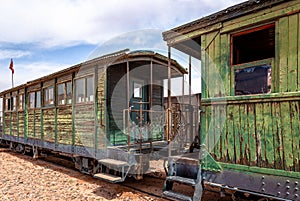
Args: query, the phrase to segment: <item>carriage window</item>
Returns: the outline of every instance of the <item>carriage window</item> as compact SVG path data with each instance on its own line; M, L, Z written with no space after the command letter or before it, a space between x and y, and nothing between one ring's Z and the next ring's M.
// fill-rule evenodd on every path
M93 102L94 100L94 81L93 77L88 77L86 80L86 102Z
M271 58L275 57L275 24L267 25L236 34L232 35L232 63L233 65L245 63L264 59Z
M29 92L29 108L32 109L35 107L35 92L31 92L30 94Z
M6 98L5 101L5 111L10 111L11 109L11 99L10 98Z
M11 109L12 111L16 111L17 103L17 101L16 96L12 96L11 99L12 108Z
M37 92L30 92L29 95L29 107L30 109L39 108L41 107L41 92L39 91L35 91Z
M84 93L85 83L85 79L83 78L81 79L76 80L75 84L76 86L76 103L79 103L84 102L85 95Z
M72 84L70 80L69 82L58 84L57 88L58 92L58 104L60 105L71 104L72 102Z
M64 90L65 85L64 83L62 84L58 84L57 87L57 97L58 105L64 105L65 103L65 88Z
M262 94L271 92L272 70L272 66L273 60L275 56L275 23L267 25L252 29L239 33L232 35L231 40L231 54L232 74L234 77L234 94L239 95Z
M41 93L42 92L38 91L36 93L36 108L40 108L41 106Z
M142 98L142 83L136 82L134 82L133 85L133 92L134 98Z
M89 77L78 79L75 81L76 91L76 103L89 102L93 102L94 100L94 78L91 76Z
M24 105L24 101L23 103L24 95L25 94L20 94L19 97L19 103L18 108L19 110L23 110L24 108L23 109Z
M71 81L70 81L66 83L66 94L67 104L71 104L72 102L72 85Z
M270 93L271 91L271 65L262 65L260 66L250 67L235 71L235 95L260 94L265 93Z
M49 106L54 105L54 90L53 86L51 86L44 89L44 106Z

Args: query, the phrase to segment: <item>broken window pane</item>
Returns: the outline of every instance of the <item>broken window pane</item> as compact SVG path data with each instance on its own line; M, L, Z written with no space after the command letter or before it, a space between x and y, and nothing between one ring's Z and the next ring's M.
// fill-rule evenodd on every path
M255 94L270 93L271 91L271 65L260 65L262 66L258 66L235 70L235 95L242 95Z

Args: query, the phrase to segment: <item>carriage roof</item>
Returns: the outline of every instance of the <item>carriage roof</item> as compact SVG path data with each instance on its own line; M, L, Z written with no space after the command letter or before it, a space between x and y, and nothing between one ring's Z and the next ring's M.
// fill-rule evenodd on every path
M129 51L129 48L124 50L118 51L113 53L104 55L72 66L68 68L59 71L39 78L34 80L28 81L27 83L8 89L4 91L0 92L0 97L7 93L32 85L57 77L70 73L79 71L80 68L90 67L94 64L106 66L113 65L118 63L122 63L133 60L149 60L153 59L160 62L167 64L168 58L161 54L152 51L146 50ZM176 60L171 59L171 64L176 70L178 72L182 74L186 74L187 70L180 65Z

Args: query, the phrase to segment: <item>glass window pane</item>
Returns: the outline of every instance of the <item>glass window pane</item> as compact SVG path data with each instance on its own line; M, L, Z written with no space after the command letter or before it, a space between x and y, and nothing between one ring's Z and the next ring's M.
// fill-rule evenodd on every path
M17 101L16 102L16 98L14 95L12 98L11 96L12 110L15 111L16 111Z
M35 92L31 92L29 95L29 108L33 109L35 106Z
M6 98L6 111L10 111L10 98Z
M84 78L80 78L82 79L79 79L75 81L76 89L76 103L79 103L84 102L85 94L84 95L84 90L85 82L84 84L85 79Z
M57 88L58 98L58 105L64 105L65 103L65 95L64 88L65 84L64 83L62 84L58 84Z
M134 82L134 98L142 98L142 84L137 82Z
M93 102L94 100L94 78L92 77L88 77L87 80L87 87L86 89L87 91L86 96L87 94L86 98L86 102Z
M72 102L72 82L67 82L66 85L66 94L67 98L66 96L67 102L67 104L71 104Z
M19 110L23 110L23 96L25 95L21 94L19 96Z
M261 65L263 66L258 66L246 68L240 70L236 70L235 73L235 95L244 95L255 94L270 93L271 91L271 65Z
M38 91L36 93L36 108L40 108L41 106L41 93L42 92Z
M53 86L51 86L45 89L44 90L44 106L46 106L53 105L54 103L54 96L53 91L54 93Z

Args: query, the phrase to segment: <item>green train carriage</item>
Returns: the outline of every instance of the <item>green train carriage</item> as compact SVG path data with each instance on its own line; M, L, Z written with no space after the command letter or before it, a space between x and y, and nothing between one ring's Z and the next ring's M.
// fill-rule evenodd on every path
M35 158L52 153L67 155L74 159L75 165L80 171L111 182L123 182L127 175L132 175L140 180L148 168L150 159L160 154L164 155L168 140L165 131L166 117L165 119L166 98L164 94L165 82L168 78L182 77L188 72L174 60L169 60L163 55L150 51L134 51L124 50L96 58L7 90L0 93L3 104L2 133L0 132L1 142L9 144L10 148L22 153L33 152Z
M299 106L300 96L300 1L262 0L258 1L247 1L205 17L162 33L170 48L179 50L194 58L201 60L202 83L200 140L200 154L193 157L186 156L184 160L193 159L201 161L198 170L202 170L202 178L194 172L193 176L184 173L184 169L181 165L183 160L176 157L170 159L173 166L166 180L163 196L175 199L192 200L198 200L202 193L202 187L196 188L194 196L190 197L177 193L172 189L173 183L178 182L194 186L203 181L205 185L217 187L220 191L229 190L283 200L299 200L300 164ZM186 162L187 165L194 162Z

